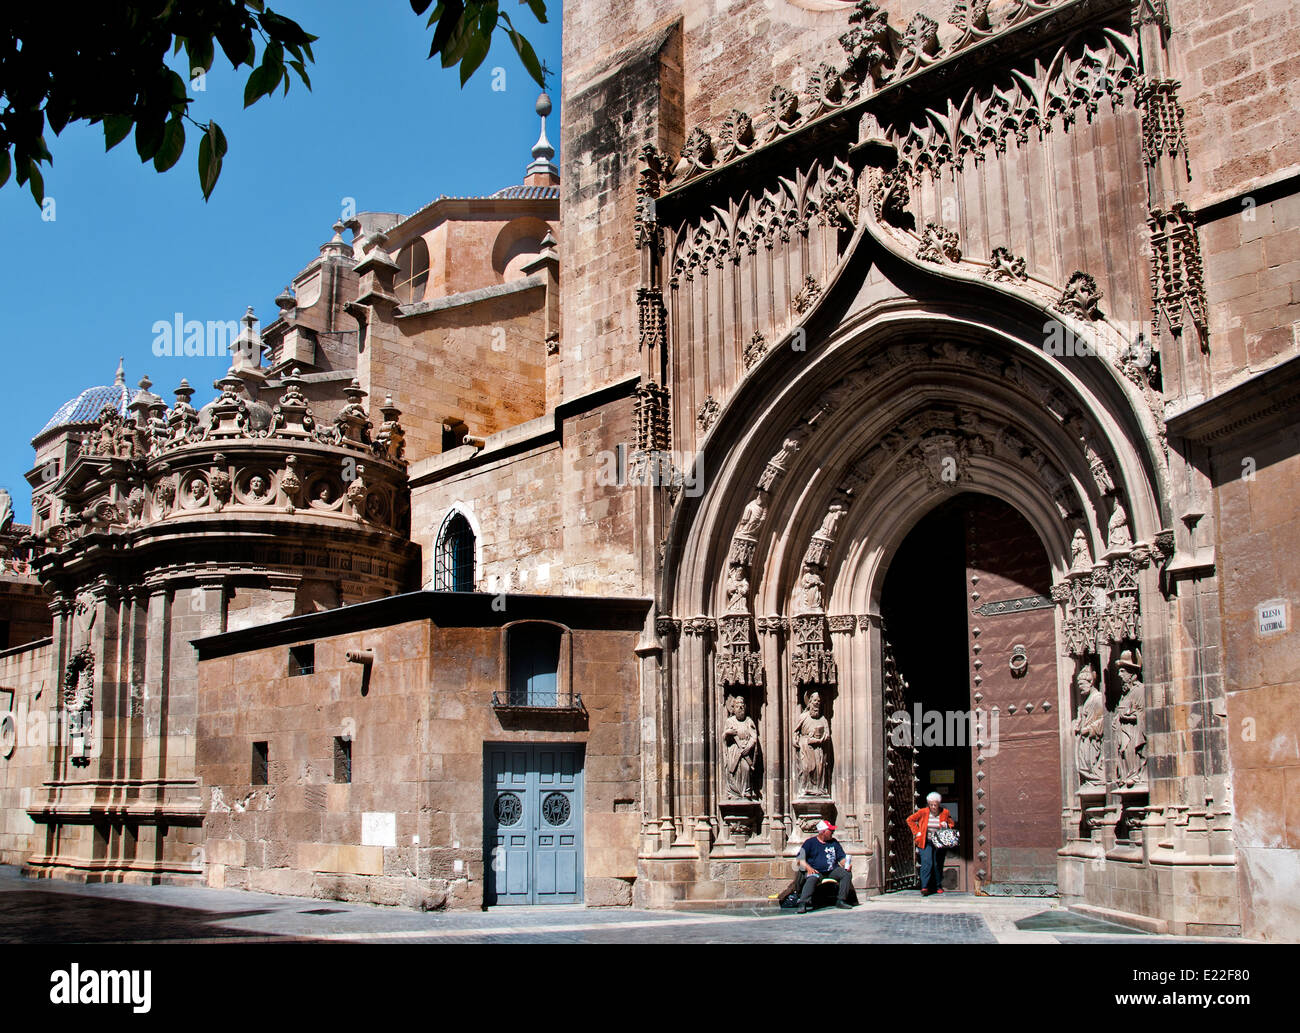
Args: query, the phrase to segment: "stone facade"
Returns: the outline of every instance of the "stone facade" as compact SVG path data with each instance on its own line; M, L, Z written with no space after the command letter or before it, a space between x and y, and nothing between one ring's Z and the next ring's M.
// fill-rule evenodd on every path
M541 741L581 744L584 753L586 814L583 896L588 904L629 904L636 875L636 832L640 807L633 776L639 728L637 693L621 673L641 628L648 602L512 596L505 610L493 610L489 596L455 600L440 593L422 593L204 640L200 647L198 772L210 799L202 833L210 885L427 907L483 905L485 870L493 861L484 836L484 743ZM505 631L538 617L563 623L571 656L566 676L581 689L581 711L525 714L494 703L505 697ZM268 742L271 768L266 786L250 784L249 745ZM306 641L314 646L315 670L306 676L289 676L288 648ZM350 743L350 782L342 782L331 754L337 737ZM374 658L370 666L348 659L363 654ZM385 831L370 830L377 814Z
M219 398L200 411L116 384L78 395L35 439L33 569L54 598L53 642L0 658L23 698L58 684L62 710L83 713L93 670L107 759L87 772L70 734L2 769L11 856L32 820L29 870L77 877L175 879L418 906L474 906L543 893L541 869L500 860L514 849L580 876L573 900L672 907L767 899L788 884L799 846L819 817L836 821L861 894L914 886L913 848L903 821L927 786L944 786L964 836L947 878L976 893L1053 893L1072 906L1156 930L1297 939L1297 868L1294 608L1300 601L1295 500L1300 190L1287 45L1300 26L1290 4L1145 0L744 0L723 4L576 0L565 5L563 179L542 134L523 184L481 198L440 198L412 216L364 212L343 224L278 299L281 317L259 336L247 325ZM500 750L578 757L573 791L546 819L578 841L557 861L537 812L501 786ZM970 741L933 743L910 733L912 708L966 715ZM554 635L560 651L516 685L517 641ZM366 465L361 490L334 465Z

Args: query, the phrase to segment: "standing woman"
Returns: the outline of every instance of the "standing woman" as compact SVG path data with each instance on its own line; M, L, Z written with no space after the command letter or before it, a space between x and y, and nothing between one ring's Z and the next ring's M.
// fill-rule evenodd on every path
M956 824L949 811L941 806L941 794L932 791L927 797L927 807L921 809L907 818L907 823L913 835L915 845L919 855L921 894L942 893L942 877L945 848L936 844L934 833L941 828L955 828Z

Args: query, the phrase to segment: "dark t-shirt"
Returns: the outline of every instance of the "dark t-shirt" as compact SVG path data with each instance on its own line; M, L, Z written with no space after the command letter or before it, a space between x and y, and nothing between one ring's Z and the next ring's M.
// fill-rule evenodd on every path
M815 836L805 841L802 847L807 863L821 873L828 873L834 868L836 864L844 860L846 853L841 844L835 838L825 844Z

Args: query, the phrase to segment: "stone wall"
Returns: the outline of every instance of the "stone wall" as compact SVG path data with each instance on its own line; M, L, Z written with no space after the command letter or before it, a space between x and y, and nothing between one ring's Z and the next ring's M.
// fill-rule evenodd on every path
M1227 450L1217 463L1219 556L1222 572L1222 612L1227 680L1227 744L1232 766L1245 935L1292 941L1300 938L1300 798L1300 719L1295 708L1300 686L1300 657L1295 628L1300 605L1300 571L1295 544L1300 531L1294 489L1300 477L1300 430L1292 428L1255 444L1252 452L1259 469L1254 478L1244 478L1236 448ZM1260 606L1284 612L1286 630L1262 630Z
M589 905L630 904L636 872L636 840L639 823L639 698L634 667L626 662L638 633L625 625L640 618L602 614L596 601L575 601L566 611L535 597L509 597L499 609L486 597L454 603L458 610L473 608L481 626L450 626L431 619L383 620L366 617L378 607L441 605L433 596L402 597L293 623L302 630L353 622L357 629L291 640L269 628L227 638L236 646L267 631L280 635L274 645L227 652L217 639L200 645L198 767L205 791L204 856L209 885L425 908L480 907L484 899L484 745L503 742L578 742L585 745L584 900ZM572 688L581 693L586 715L578 722L503 717L491 704L492 693L503 689L502 625L512 620L547 615L572 627ZM314 647L314 673L289 676L288 647L310 642ZM333 757L336 736L352 742L352 783L336 782ZM269 742L270 770L266 786L251 785L254 741ZM368 834L369 813L391 816L393 838ZM345 658L349 649L373 651L371 672Z
M48 777L50 752L51 730L51 710L57 706L57 687L51 684L51 644L46 640L0 652L0 715L10 714L12 740L8 729L0 728L0 863L19 865L32 853L37 826L26 813L31 789ZM4 756L12 743L12 752Z

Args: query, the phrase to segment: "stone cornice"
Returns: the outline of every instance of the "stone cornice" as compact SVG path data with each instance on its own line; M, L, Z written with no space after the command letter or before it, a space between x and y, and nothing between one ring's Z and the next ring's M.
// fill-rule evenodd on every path
M506 595L504 608L497 603L499 596L489 593L426 592L422 590L290 618L257 626L192 640L201 660L262 648L426 620L440 627L497 627L513 621L539 619L557 622L571 629L613 630L640 632L653 601L645 597L603 597L521 594Z
M1300 411L1300 355L1281 362L1269 369L1245 380L1215 396L1167 417L1166 425L1170 435L1184 438L1212 447L1223 443L1242 433L1256 435L1295 425Z

